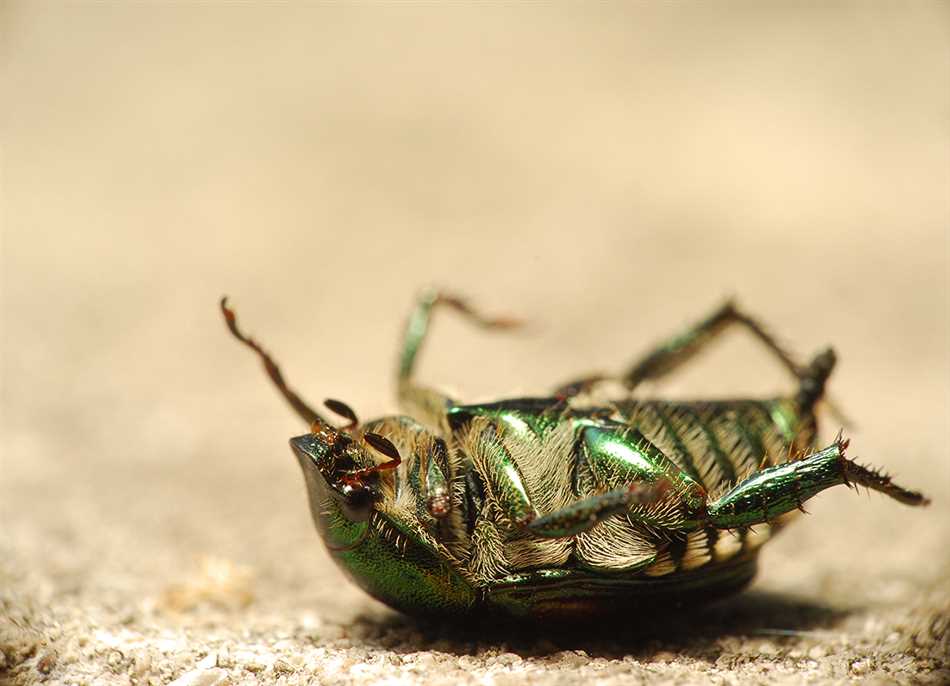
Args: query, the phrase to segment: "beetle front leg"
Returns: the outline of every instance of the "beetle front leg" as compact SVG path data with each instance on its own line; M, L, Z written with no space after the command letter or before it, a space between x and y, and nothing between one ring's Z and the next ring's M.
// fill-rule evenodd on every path
M835 485L862 486L881 492L898 501L911 506L929 505L929 500L920 493L906 489L892 482L890 477L876 470L862 466L845 457L844 451L848 443L840 439L825 449L801 459L773 466L755 473L719 498L709 503L707 510L708 521L719 529L731 529L767 523L792 510L801 509L804 502L820 492Z
M493 500L497 503L506 519L516 526L524 526L538 517L538 512L532 503L523 474L502 439L500 429L494 423L487 423L479 430L472 431L466 451L485 480L485 484Z
M252 338L245 335L238 326L235 313L227 304L227 298L222 296L219 305L228 327L234 337L257 354L261 361L268 376L281 394L294 410L309 426L317 422L326 424L326 420L292 390L286 383L279 367L267 352Z
M428 290L419 297L407 323L400 352L397 377L398 399L401 407L408 413L418 417L430 425L440 426L445 415L446 409L453 403L449 397L433 389L420 385L413 380L413 374L419 352L428 334L432 312L438 306L447 306L459 312L482 328L490 329L509 328L517 325L516 320L505 318L493 318L482 315L460 298L437 290Z

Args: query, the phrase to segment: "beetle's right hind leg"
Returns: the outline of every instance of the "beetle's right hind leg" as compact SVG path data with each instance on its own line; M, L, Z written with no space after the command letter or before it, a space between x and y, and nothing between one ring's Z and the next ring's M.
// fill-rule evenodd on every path
M325 419L313 409L290 388L288 387L278 366L266 351L254 340L243 333L238 326L235 313L227 304L227 297L221 297L220 308L230 331L236 339L254 351L260 358L267 374L278 390L299 416L310 426L317 422L327 423Z
M428 334L432 312L438 306L447 306L462 314L481 328L490 329L510 328L519 325L516 320L508 318L495 318L484 316L460 298L437 290L427 290L418 299L408 319L399 355L397 379L399 402L404 411L433 426L440 425L447 409L452 403L451 399L434 389L420 385L412 378L419 352Z
M835 485L862 486L878 491L902 503L913 506L927 505L930 501L919 492L908 490L894 483L889 476L878 471L858 464L844 456L848 442L839 438L829 447L800 459L770 467L757 472L718 498L707 504L707 520L718 529L731 529L768 523L782 515L796 509L801 509L804 502L820 492Z

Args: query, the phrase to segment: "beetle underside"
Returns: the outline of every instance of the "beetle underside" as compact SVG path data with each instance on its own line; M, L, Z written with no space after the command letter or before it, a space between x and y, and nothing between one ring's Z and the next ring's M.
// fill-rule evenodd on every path
M638 608L696 603L738 591L753 579L759 547L790 520L810 497L834 485L863 485L911 506L927 504L926 497L895 485L888 476L847 459L842 438L817 451L815 409L836 360L830 348L805 365L797 364L758 323L728 303L693 328L656 348L619 377L631 394L617 401L595 400L599 374L563 385L551 396L466 406L413 380L414 363L427 333L432 309L447 304L485 328L511 327L513 320L483 317L458 298L430 292L419 300L407 326L398 372L399 400L407 414L360 424L354 412L341 401L327 400L327 407L348 421L336 428L290 389L270 356L238 329L234 313L221 303L231 333L259 355L270 378L312 431L291 441L306 478L312 515L323 540L343 570L374 597L410 614L494 613L511 617L592 616ZM673 371L730 325L744 326L789 370L799 384L796 392L773 399L687 402L636 399L635 387Z
M780 521L723 531L690 522L682 488L673 488L649 506L637 505L635 517L627 509L599 518L594 526L571 536L541 537L510 519L492 488L496 463L480 437L492 421L481 415L457 429L457 438L441 469L453 477L451 518L433 518L417 497L423 490L421 475L428 452L414 433L424 431L400 419L373 421L366 426L391 440L403 456L402 464L381 481L380 515L371 524L398 549L412 543L430 546L446 559L475 587L488 589L527 570L548 570L534 579L550 578L552 570L568 569L591 578L654 579L745 556L759 549ZM529 431L500 439L518 469L519 475L540 516L549 515L585 499L626 486L630 474L625 465L608 463L595 468L578 439L577 423L589 421L590 412L563 409L551 429L539 436ZM786 454L789 449L770 420L766 403L712 403L703 408L710 434L731 435L740 416L757 428L756 441L770 445L774 454ZM708 450L700 454L697 435L692 446L703 459L690 466L704 492L720 493L757 469L751 451L733 450L733 456L746 455L747 464L725 470ZM653 444L669 450L656 416L663 415L669 422L682 421L683 412L663 403L647 403L624 409L639 420L626 416L621 434L631 425L649 431L645 436ZM492 410L516 427L519 421L538 422L538 415L523 410L544 402L538 399L465 407L464 412ZM679 463L663 466L673 478L688 479ZM762 421L758 426L749 418L754 415Z

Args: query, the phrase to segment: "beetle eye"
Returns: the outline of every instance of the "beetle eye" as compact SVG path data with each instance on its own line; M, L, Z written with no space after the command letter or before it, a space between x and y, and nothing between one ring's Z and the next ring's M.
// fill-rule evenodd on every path
M348 520L355 522L364 522L369 520L372 510L373 503L378 499L379 493L374 485L364 482L344 482L336 489L331 490Z

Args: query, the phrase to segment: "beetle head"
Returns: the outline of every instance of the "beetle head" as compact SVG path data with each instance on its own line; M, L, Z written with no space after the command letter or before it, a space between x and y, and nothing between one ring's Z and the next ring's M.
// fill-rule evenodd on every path
M290 443L306 478L311 504L311 509L315 519L323 517L326 511L322 501L329 497L335 502L348 520L352 522L368 522L374 503L380 498L379 477L381 471L395 468L400 462L399 453L388 439L373 433L354 434L338 429L322 421L315 421L311 432L291 439ZM375 451L389 458L388 462L377 464L374 455Z

